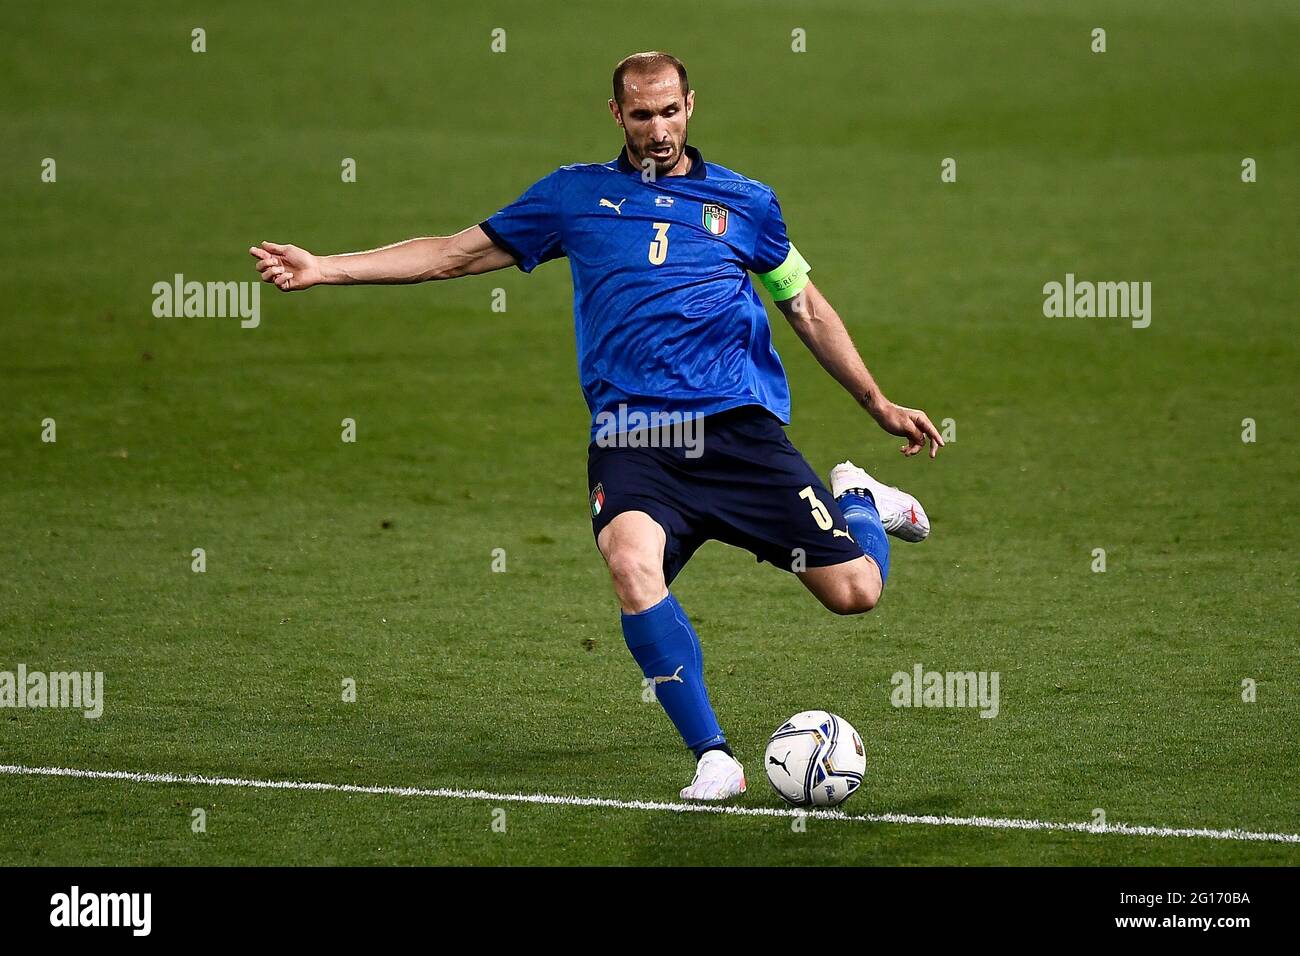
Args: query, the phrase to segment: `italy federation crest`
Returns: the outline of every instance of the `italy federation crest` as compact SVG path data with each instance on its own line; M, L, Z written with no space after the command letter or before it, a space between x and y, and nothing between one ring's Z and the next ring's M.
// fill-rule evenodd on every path
M707 231L716 236L722 236L726 232L728 220L728 211L724 206L717 204L703 204L703 224Z
M603 483L598 483L592 492L590 498L590 506L593 519L598 516L603 506L605 499L605 493L603 487Z

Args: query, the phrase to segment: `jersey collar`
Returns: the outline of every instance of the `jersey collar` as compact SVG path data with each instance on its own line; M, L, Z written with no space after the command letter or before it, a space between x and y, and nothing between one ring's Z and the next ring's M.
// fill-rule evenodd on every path
M705 179L707 174L705 164L702 155L698 149L688 143L684 149L684 153L691 159L691 170L682 177L663 177L667 179L685 178L690 179ZM626 146L620 150L617 160L618 169L623 172L640 173L640 169L632 164L627 157Z

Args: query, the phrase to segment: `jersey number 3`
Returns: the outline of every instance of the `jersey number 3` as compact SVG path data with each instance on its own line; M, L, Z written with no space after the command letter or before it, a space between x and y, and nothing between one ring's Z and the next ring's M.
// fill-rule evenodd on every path
M660 265L665 261L668 248L668 230L671 224L663 222L654 222L655 235L650 244L648 254L649 262L654 265Z
M826 507L817 496L811 485L808 485L799 493L799 497L809 502L814 521L821 530L831 530L834 523L833 519Z

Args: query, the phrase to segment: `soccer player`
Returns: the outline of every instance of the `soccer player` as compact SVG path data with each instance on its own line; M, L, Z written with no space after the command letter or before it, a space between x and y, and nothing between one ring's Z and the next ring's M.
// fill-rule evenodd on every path
M683 800L722 800L744 792L747 782L708 700L699 639L669 586L701 543L713 538L740 547L797 576L825 607L838 614L866 613L879 602L889 569L889 534L919 542L930 532L927 516L918 501L845 460L830 472L830 493L783 432L791 414L788 383L771 339L766 311L748 274L753 273L818 361L886 432L905 438L902 454L935 453L945 442L924 412L887 401L856 350L839 316L809 279L810 266L791 243L773 189L705 159L686 139L695 100L683 63L669 54L656 52L631 55L616 65L609 108L626 141L610 162L566 165L535 183L521 197L482 222L451 236L417 238L365 252L317 256L295 246L266 242L249 250L263 279L286 293L318 285L411 283L480 274L514 265L527 273L550 259L569 258L581 387L594 418L588 470L593 532L612 578L627 646L698 765Z

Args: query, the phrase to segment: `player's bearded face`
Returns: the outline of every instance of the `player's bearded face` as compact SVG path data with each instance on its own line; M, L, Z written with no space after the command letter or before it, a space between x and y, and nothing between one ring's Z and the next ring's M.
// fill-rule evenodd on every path
M676 168L682 163L689 118L693 111L694 91L683 91L675 69L648 75L627 74L624 78L622 103L611 102L611 110L625 132L628 156L632 163L642 169L653 166L656 177L683 172Z

